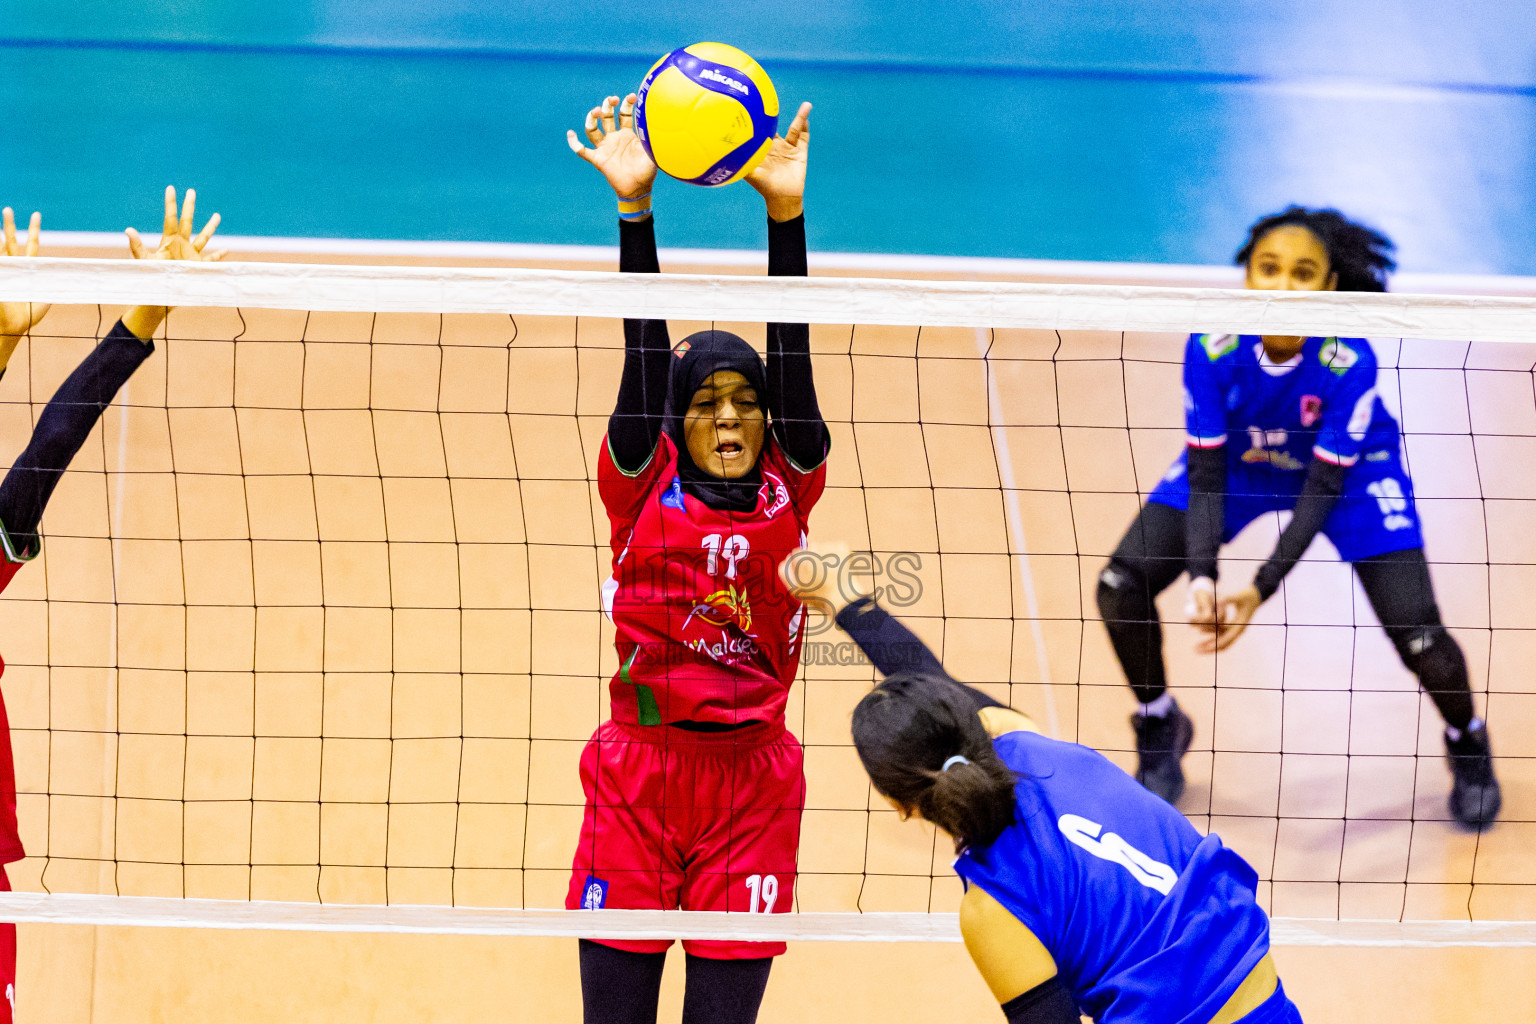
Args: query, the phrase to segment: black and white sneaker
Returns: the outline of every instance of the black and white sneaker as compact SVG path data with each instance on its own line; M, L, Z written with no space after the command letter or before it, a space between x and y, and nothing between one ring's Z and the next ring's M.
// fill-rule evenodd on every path
M1175 702L1166 716L1133 714L1131 723L1136 734L1138 762L1135 778L1148 790L1171 804L1176 804L1185 789L1185 779L1180 762L1192 742L1194 730L1192 721Z
M1493 823L1502 804L1500 785L1494 775L1490 744L1485 723L1478 722L1463 731L1459 740L1453 740L1446 735L1447 758L1453 775L1453 786L1449 800L1450 810L1457 821L1470 828L1476 828Z

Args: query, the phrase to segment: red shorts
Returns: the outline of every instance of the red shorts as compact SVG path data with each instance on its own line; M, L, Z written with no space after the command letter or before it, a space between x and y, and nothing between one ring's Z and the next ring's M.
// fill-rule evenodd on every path
M609 720L601 725L585 748L581 760L585 814L566 903L567 909L645 909L785 913L792 909L800 826L805 794L802 747L780 722L724 733L696 733L672 727L627 726ZM752 959L782 954L785 943L683 940L687 952L712 959ZM637 952L664 952L673 940L598 940L606 945Z
M4 998L0 1000L0 1024L12 1024L14 1017L17 956L17 932L15 923L11 922L0 923L0 992ZM4 866L0 866L0 892L10 892L11 888Z

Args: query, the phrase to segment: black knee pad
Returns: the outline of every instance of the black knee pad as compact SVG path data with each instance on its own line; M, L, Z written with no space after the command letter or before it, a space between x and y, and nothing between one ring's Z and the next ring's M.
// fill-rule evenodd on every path
M1112 560L1099 575L1097 590L1097 602L1102 619L1107 623L1138 622L1150 621L1156 618L1155 608L1145 577L1116 560Z
M1425 688L1436 688L1435 684L1448 680L1464 678L1466 673L1464 656L1457 642L1440 623L1430 625L1391 628L1387 631L1404 665L1428 684Z
M1458 643L1439 623L1433 625L1392 629L1389 633L1405 665L1416 677L1421 687L1433 701L1447 724L1464 729L1475 713L1465 657Z

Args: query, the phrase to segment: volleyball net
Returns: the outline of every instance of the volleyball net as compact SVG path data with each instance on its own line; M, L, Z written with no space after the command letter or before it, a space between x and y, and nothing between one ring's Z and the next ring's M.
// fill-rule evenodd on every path
M804 746L808 793L791 915L562 910L583 806L577 758L606 711L616 654L598 594L612 560L595 467L622 364L622 316L669 319L674 340L713 325L763 346L765 321L810 323L819 401L834 438L826 494L812 517L812 534L869 553L864 569L954 674L1034 717L1048 734L1088 744L1133 768L1132 699L1097 616L1095 579L1138 508L1184 446L1181 357L1189 331L1370 337L1382 368L1377 390L1400 421L1443 618L1465 650L1506 791L1502 820L1479 835L1451 822L1440 719L1377 625L1347 566L1320 539L1236 646L1216 657L1195 655L1180 582L1162 597L1170 683L1198 727L1181 809L1255 865L1278 943L1400 945L1536 943L1536 879L1527 852L1536 824L1536 543L1529 528L1536 491L1536 300L833 278L793 279L445 268L0 259L0 295L58 305L17 351L0 388L0 464L15 459L48 397L128 303L174 304L162 338L60 483L43 521L44 552L0 597L0 633L26 859L9 870L18 893L0 896L0 919L176 926L555 935L873 941L957 939L950 844L921 823L903 822L872 791L849 741L849 713L876 676L848 639L824 622L809 629L787 719ZM1245 581L1274 545L1278 520L1260 520L1224 552L1225 578Z

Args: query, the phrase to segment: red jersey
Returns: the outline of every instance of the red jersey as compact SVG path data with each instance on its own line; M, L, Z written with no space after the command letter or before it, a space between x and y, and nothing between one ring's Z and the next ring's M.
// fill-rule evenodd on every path
M790 465L770 433L759 462L762 481L755 509L742 513L715 511L682 489L673 441L664 433L647 466L631 477L615 466L605 440L599 462L598 487L612 526L613 573L603 588L603 607L615 624L620 668L611 683L611 710L615 721L649 726L685 720L710 722L781 721L799 661L803 607L788 592L777 575L778 564L804 542L809 514L825 488L825 463L805 473Z
M25 852L20 838L17 820L17 802L14 763L9 723L2 694L0 697L0 866L23 859ZM0 525L0 592L5 589L21 566L33 556L16 554L4 529ZM4 662L0 659L0 675L4 675Z

